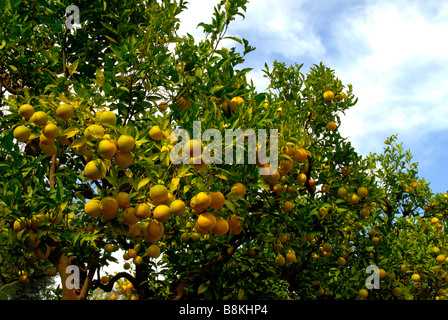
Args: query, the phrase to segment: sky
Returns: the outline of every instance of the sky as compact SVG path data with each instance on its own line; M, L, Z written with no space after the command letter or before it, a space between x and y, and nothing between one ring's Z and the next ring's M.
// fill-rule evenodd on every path
M256 50L247 55L244 66L253 68L249 75L259 91L265 91L268 84L262 73L265 62L271 67L274 60L290 65L303 63L302 72L307 73L312 65L322 63L335 71L335 75L345 84L351 84L359 102L341 117L340 133L349 139L359 154L367 155L371 152L382 153L385 139L394 134L398 134L398 142L403 142L403 147L414 155L413 160L419 164L419 176L426 179L434 193L446 193L448 189L448 169L446 165L448 156L448 98L448 54L448 1L432 0L329 0L325 1L301 0L250 0L243 20L240 16L230 24L228 35L247 39ZM199 22L210 23L217 0L190 0L186 10L179 17L181 21L180 34L190 33L197 39L203 37L202 28L196 28ZM238 44L226 41L225 46Z

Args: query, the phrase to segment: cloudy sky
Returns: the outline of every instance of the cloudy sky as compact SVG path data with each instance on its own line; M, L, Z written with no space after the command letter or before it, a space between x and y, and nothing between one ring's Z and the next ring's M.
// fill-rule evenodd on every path
M331 0L323 1L301 0L250 0L244 20L240 17L231 24L228 35L247 39L256 50L247 56L245 66L254 68L250 75L260 92L266 89L267 83L261 71L266 63L271 66L274 60L289 64L305 64L301 71L306 73L312 65L320 62L334 70L343 83L353 85L354 93L359 99L358 104L347 112L342 120L341 133L348 137L358 152L364 155L374 152L382 152L385 138L398 132L398 139L414 156L414 161L419 163L419 175L429 181L434 192L448 192L448 170L447 166L448 150L448 1L430 0ZM197 37L202 37L201 28L195 28L200 21L210 23L216 0L189 0L188 10L181 15L181 33L189 33Z

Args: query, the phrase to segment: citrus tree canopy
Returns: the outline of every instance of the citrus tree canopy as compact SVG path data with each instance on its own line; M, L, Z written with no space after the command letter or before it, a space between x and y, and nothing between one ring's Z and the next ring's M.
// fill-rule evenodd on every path
M0 1L0 89L1 99L0 192L0 285L17 282L22 285L35 278L59 276L63 299L446 299L448 275L444 264L448 249L446 233L447 195L432 193L412 157L392 135L385 143L384 153L361 156L339 132L343 114L358 103L351 85L342 83L331 68L319 63L302 73L302 65L288 65L276 61L262 70L270 83L265 92L258 92L247 76L250 69L240 67L254 49L247 41L226 34L231 21L245 14L247 0L224 0L218 3L209 23L200 23L204 39L178 35L180 13L188 8L183 0L20 1ZM108 274L108 264L124 259L119 272ZM223 46L223 40L233 40L235 47Z

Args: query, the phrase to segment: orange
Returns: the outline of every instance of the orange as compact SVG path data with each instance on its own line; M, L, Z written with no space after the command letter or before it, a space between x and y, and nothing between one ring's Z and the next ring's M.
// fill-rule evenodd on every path
M118 204L119 208L124 209L130 205L130 196L128 193L124 192L119 192L116 196L116 197Z
M138 223L139 219L139 218L135 216L135 208L133 207L127 207L123 212L123 223L129 226L133 225Z
M350 203L354 204L358 203L360 199L358 195L356 194L352 194L348 197L350 198L348 199Z
M42 130L42 134L49 139L53 139L53 140L58 137L59 133L59 127L52 123L49 123L45 125L45 126Z
M291 201L285 201L283 205L283 207L282 207L285 212L289 212L293 209L294 205Z
M412 280L417 282L420 281L421 278L419 274L415 273L411 276L411 278Z
M202 145L201 141L193 139L190 139L183 147L183 151L188 155L191 157L197 157L201 155L202 153Z
M346 259L342 257L339 257L338 260L338 265L341 266L345 266L346 264Z
M359 187L361 188L358 188L357 192L358 196L362 197L366 197L368 194L368 189L364 187Z
M126 152L130 151L134 148L135 144L135 141L133 137L128 135L122 135L118 138L117 143L118 148L120 151L124 151Z
M23 117L26 118L30 118L34 113L34 108L29 104L24 104L18 109L18 113Z
M172 214L176 216L180 216L184 214L186 210L186 206L185 202L179 199L175 200L170 203L169 209L171 213Z
M213 229L215 227L216 223L216 218L212 213L206 212L199 215L197 221L198 225L201 229L209 231Z
M336 130L337 126L335 122L333 121L329 121L326 126L327 130L332 131Z
M102 199L101 202L100 206L102 210L102 214L107 220L111 220L117 217L118 213L118 203L116 199L110 196L109 196Z
M102 212L101 207L100 205L101 201L97 199L92 199L85 204L84 210L87 215L91 217L97 217L102 214L100 213Z
M162 223L156 220L153 220L147 225L146 230L148 236L156 240L152 242L154 242L162 236L164 232L164 227Z
M156 245L152 244L154 245L149 246L146 252L149 257L154 258L155 258L159 257L160 253L160 248Z
M151 209L149 205L145 203L140 203L135 206L134 214L138 219L143 220L149 218L151 214Z
M293 168L293 162L291 160L287 159L282 159L280 162L279 169L286 173L292 170Z
M52 143L48 145L42 144L40 146L44 154L48 156L52 156L56 154L57 152L57 148L55 144L53 143Z
M86 138L86 139L90 141L94 139L100 139L104 136L105 132L105 130L101 125L93 124L91 125L89 125L84 131L84 135Z
M43 126L47 123L48 119L48 115L43 111L36 111L32 116L30 120L36 125L39 126Z
M153 214L154 217L157 221L162 222L166 222L171 216L170 210L168 206L166 205L159 205L154 209Z
M92 160L87 163L84 169L84 176L92 180L97 180L102 178L103 176L102 169L106 170L105 169L105 166L100 160L98 165Z
M342 92L341 92L336 95L336 100L341 101L345 98L345 94Z
M52 145L50 144L54 143L55 139L50 139L45 136L46 135L41 134L39 137L39 142L43 145Z
M246 190L245 186L241 183L237 183L232 186L231 191L232 191L237 195L244 196L246 192Z
M206 209L207 208L211 205L212 201L212 199L210 195L206 192L199 192L196 196L196 206Z
M62 119L70 119L74 114L74 110L72 106L68 104L64 104L57 107L56 112L57 116Z
M13 134L14 138L21 142L25 141L30 138L31 133L30 129L27 127L23 125L16 127L13 132Z
M324 100L328 102L333 100L334 98L334 93L331 91L326 91L323 95Z
M230 228L228 223L224 218L220 217L216 218L216 223L213 229L212 230L216 235L220 236L225 234L229 231L229 227Z
M104 111L100 113L99 118L99 122L102 124L116 124L117 118L114 112L110 111Z
M160 203L166 201L168 197L168 191L166 187L164 185L158 184L159 185L155 185L150 188L150 198L154 201Z
M286 261L284 257L280 254L279 253L275 259L275 263L279 266L283 266L284 265Z
M152 139L157 141L162 140L164 136L163 133L159 127L160 126L154 126L150 129L149 134L151 138Z
M108 140L101 140L98 145L98 154L104 159L112 159L117 151L117 147L116 147L115 143L112 142Z
M231 232L235 235L237 235L241 233L242 232L241 223L241 218L235 215L233 215L226 221L228 221L229 227Z
M115 164L119 167L124 169L128 167L132 164L132 154L129 152L121 151L117 151L114 156Z
M337 192L339 197L343 198L344 197L347 195L347 191L346 188L342 187L340 187Z
M287 252L286 257L286 261L290 263L292 263L296 261L296 255L294 250L291 249Z
M209 194L212 200L210 206L213 209L221 209L223 206L225 202L225 198L223 194L219 191L215 192L210 192L210 194Z
M306 150L302 148L299 148L294 151L293 156L294 160L298 162L303 162L307 158L307 154Z
M137 255L137 251L134 249L130 249L126 252L128 253L128 257L131 258L135 258Z
M365 298L368 296L368 291L365 289L360 289L358 293L360 297Z
M233 97L230 102L229 105L231 111L235 111L237 110L237 106L241 104L242 103L244 103L244 99L240 97Z

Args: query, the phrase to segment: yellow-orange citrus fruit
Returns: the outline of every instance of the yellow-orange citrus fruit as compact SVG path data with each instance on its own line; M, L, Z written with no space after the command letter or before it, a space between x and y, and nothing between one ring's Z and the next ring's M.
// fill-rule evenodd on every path
M109 111L104 111L100 113L99 120L100 123L103 124L116 124L117 118L114 112L107 110Z
M346 264L346 259L342 257L339 257L338 260L338 265L341 266L345 266Z
M357 192L358 196L362 197L366 197L368 194L368 189L365 187L361 187L359 188L358 188Z
M366 207L360 210L362 211L360 212L361 216L364 216L362 217L367 218L370 214L371 209L370 207Z
M20 125L14 129L13 134L14 138L21 142L25 141L29 138L31 134L31 130L27 127L23 125Z
M347 191L346 188L342 187L340 187L337 192L339 197L341 197L341 198L346 196L347 195Z
M134 215L141 220L143 220L149 218L151 214L151 209L149 205L145 203L138 203L140 204L136 204L134 210Z
M206 163L203 159L202 155L199 156L194 158L192 156L190 159L190 163L192 167L198 169L198 170L202 169L206 167Z
M237 106L241 104L242 103L244 103L244 99L241 97L233 97L230 102L229 105L231 111L235 111L237 110Z
M153 215L156 220L160 222L166 222L171 216L170 210L168 206L166 205L157 205L153 211Z
M156 258L159 257L161 252L159 246L152 244L154 245L149 246L146 252L148 256L152 258Z
M34 108L29 104L23 104L20 108L19 106L18 112L22 117L26 118L30 118L34 113Z
M354 193L350 195L348 200L349 200L350 203L354 204L358 203L360 199L358 195Z
M42 134L48 138L49 139L53 139L53 140L57 138L59 134L59 127L52 123L49 123L45 125L45 126L42 130Z
M56 143L52 143L47 145L45 144L40 144L40 146L44 154L48 156L52 156L56 154L57 152L57 148L55 144Z
M445 255L441 254L436 257L436 261L441 264L445 262L446 258Z
M138 254L138 252L134 249L130 249L126 252L128 253L128 257L132 259L133 258L135 258Z
M168 196L168 190L164 185L159 184L152 186L150 189L150 198L154 201L158 203L161 203L167 200Z
M360 297L365 298L368 296L368 291L365 289L360 289L358 293Z
M298 162L302 162L306 160L307 157L307 153L305 149L301 148L298 148L294 151L293 156L294 160Z
M233 215L226 221L228 221L229 227L231 232L235 235L237 235L241 233L242 232L241 223L241 218L235 215Z
M285 201L282 207L285 212L289 212L293 209L294 205L291 201Z
M39 126L43 126L47 123L48 119L48 115L43 111L36 111L32 116L30 120L36 125Z
M337 126L335 122L333 121L329 121L326 126L327 130L332 131L336 130Z
M291 171L293 168L293 162L289 159L283 159L280 161L279 168L280 170L286 173Z
M191 140L187 141L183 147L183 150L188 156L193 157L199 157L202 153L202 145L201 141L194 139L189 139Z
M149 134L152 140L158 141L163 139L164 135L162 131L159 127L160 126L154 126L150 129Z
M164 227L162 223L156 220L152 220L147 226L146 231L148 235L152 238L156 240L160 238L163 235L164 231Z
M296 261L296 255L294 250L291 249L287 252L286 257L286 261L290 263L292 263Z
M246 192L246 190L245 186L241 183L237 183L232 186L231 191L232 191L236 194L242 196L244 196Z
M205 235L209 233L211 231L208 229L206 229L199 226L198 221L197 219L194 225L194 229L198 234Z
M199 215L197 221L199 227L205 230L209 231L213 229L215 227L216 223L216 218L212 213L206 212Z
M278 254L275 259L275 263L280 266L283 266L284 265L286 261L283 255L279 254Z
M117 217L118 213L118 203L116 199L113 197L109 196L102 199L101 202L100 206L102 210L102 214L107 220L111 220Z
M327 243L326 242L323 246L323 250L326 252L332 252L332 248L333 249L331 244Z
M307 178L306 174L302 173L301 173L297 175L296 183L300 185L304 185L306 183L307 179Z
M123 223L129 226L132 225L137 224L139 220L139 218L135 216L135 208L133 207L127 207L123 212Z
M116 147L115 143L112 142L108 140L101 140L98 145L98 154L104 159L112 159L117 151L117 147Z
M57 116L62 119L68 119L72 118L74 114L74 110L72 106L68 104L62 104L57 107L56 112Z
M417 282L420 281L421 278L419 274L415 273L411 276L411 278L412 280Z
M90 124L84 131L84 136L85 136L87 140L91 141L94 139L102 139L105 133L105 129L100 125L96 124Z
M135 140L132 136L128 135L122 135L118 138L117 143L118 149L121 151L126 151L126 152L130 151L134 148L135 144Z
M126 192L120 192L116 195L116 199L118 203L119 208L124 209L130 205L130 195Z
M87 163L84 169L84 176L92 180L97 180L102 178L103 176L102 169L106 170L105 169L105 165L100 161L98 164L98 165L92 160Z
M327 91L323 94L324 100L328 102L333 100L334 98L334 93L331 91Z
M196 204L197 206L205 209L209 207L211 205L212 199L210 195L206 192L199 192L196 196Z
M185 202L179 199L176 199L171 202L169 206L170 213L176 216L179 216L184 214L186 210L186 206Z
M341 101L345 98L345 94L342 92L341 92L336 95L336 100Z
M53 143L54 143L55 139L51 139L46 137L45 135L41 134L39 137L39 142L44 145L49 145Z
M220 236L226 234L229 230L230 227L229 226L228 221L221 217L217 217L219 218L216 218L216 223L213 229L212 230L216 235Z
M97 217L102 214L100 213L102 212L101 207L100 205L101 201L97 199L92 199L87 202L84 208L86 214L91 217Z
M130 152L121 151L117 151L114 156L114 160L116 165L121 168L125 168L124 169L128 167L132 164L133 160L132 155Z
M210 192L210 196L212 200L210 206L213 209L221 209L223 206L225 202L225 198L223 194L219 191L215 192Z

